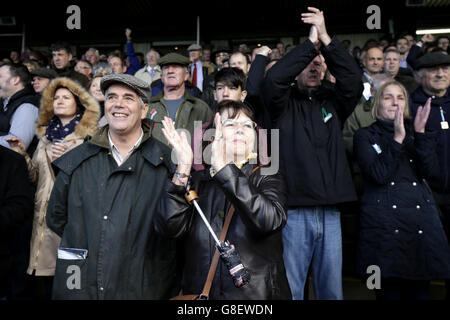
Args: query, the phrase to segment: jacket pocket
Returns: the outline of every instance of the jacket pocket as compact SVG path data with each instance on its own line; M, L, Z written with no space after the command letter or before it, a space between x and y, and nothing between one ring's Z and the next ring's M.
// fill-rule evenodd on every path
M87 259L72 260L60 259L58 257L56 263L55 275L53 289L53 299L60 299L64 300L69 299L86 299L87 285Z

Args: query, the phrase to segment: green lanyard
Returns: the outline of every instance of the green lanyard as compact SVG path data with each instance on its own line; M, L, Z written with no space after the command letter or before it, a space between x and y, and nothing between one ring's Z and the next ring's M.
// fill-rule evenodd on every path
M325 124L329 119L331 119L332 118L332 114L327 112L325 108L326 107L322 107L322 117Z

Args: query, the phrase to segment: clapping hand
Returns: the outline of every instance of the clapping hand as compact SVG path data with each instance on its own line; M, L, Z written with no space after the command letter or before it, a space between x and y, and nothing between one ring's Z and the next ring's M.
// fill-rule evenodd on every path
M318 40L324 45L326 46L332 41L328 34L326 29L324 16L322 11L316 8L312 7L307 7L310 12L301 14L302 18L301 18L304 23L310 24L316 28ZM314 31L310 31L310 40L311 36L315 39Z
M404 112L402 108L398 107L395 114L394 125L394 140L400 144L402 144L404 139L406 135L406 133L404 125L404 115L403 117Z
M211 149L211 165L213 169L217 172L221 170L225 166L227 162L225 158L226 154L225 149L226 147L223 135L221 117L219 113L216 113L214 121L216 129L214 138Z
M176 173L181 175L179 179L174 178L173 182L180 185L186 185L191 169L193 161L193 153L185 132L178 133L175 128L174 124L171 118L165 116L162 122L163 126L162 131L169 143L173 148L176 157L177 163L177 168Z
M424 107L423 106L419 106L414 120L414 128L416 132L423 133L425 132L425 126L427 122L430 113L431 107L431 98L428 98Z

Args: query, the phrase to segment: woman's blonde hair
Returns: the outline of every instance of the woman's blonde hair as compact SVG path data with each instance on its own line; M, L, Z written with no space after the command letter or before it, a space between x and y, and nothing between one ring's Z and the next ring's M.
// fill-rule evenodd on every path
M405 97L405 101L404 118L410 118L409 106L408 99L409 99L407 90L406 89L402 84L397 81L393 80L390 80L382 85L377 91L375 94L372 104L372 115L375 119L379 119L379 109L381 104L381 100L385 90L388 87L394 85L400 88L402 92Z

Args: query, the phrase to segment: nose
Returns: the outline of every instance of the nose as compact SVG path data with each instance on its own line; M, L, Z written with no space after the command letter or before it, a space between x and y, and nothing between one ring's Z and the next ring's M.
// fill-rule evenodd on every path
M445 73L444 68L441 66L439 67L438 68L436 76L441 77L443 77Z
M393 100L393 104L394 106L398 106L399 104L399 99L396 97L394 97Z
M228 87L224 87L223 97L224 96L225 97L229 97L229 95L230 91Z

